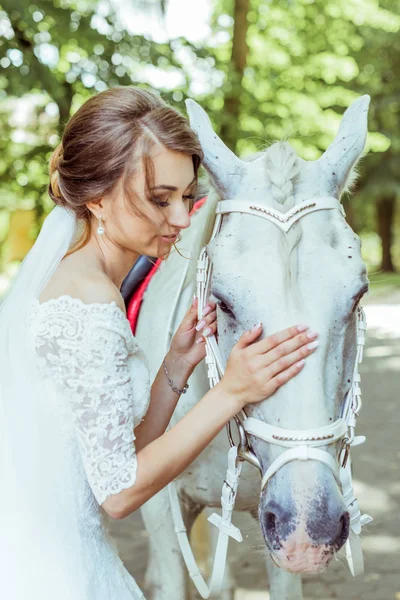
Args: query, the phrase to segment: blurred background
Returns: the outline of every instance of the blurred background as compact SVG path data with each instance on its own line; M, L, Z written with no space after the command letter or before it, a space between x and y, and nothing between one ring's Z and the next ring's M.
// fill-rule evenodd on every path
M375 438L359 466L365 480L360 482L360 491L372 512L378 513L378 527L367 546L369 573L357 583L349 578L342 579L343 566L319 578L320 588L315 584L306 587L308 598L400 599L398 575L400 552L400 528L393 529L393 516L399 509L398 393L398 370L400 363L400 166L400 0L100 0L0 0L0 297L37 235L44 218L53 205L46 192L49 155L58 143L67 119L88 97L110 86L132 84L159 91L165 100L185 112L184 98L193 97L206 109L217 132L232 150L243 156L262 149L277 139L287 138L303 159L316 160L335 137L342 113L357 96L368 93L371 97L366 154L359 166L360 178L352 196L343 198L348 221L362 239L363 256L367 264L372 287L368 298L370 331L367 365L370 391L381 382L363 420ZM143 572L138 566L145 557L145 533L138 534L143 543L139 562L123 522L115 529L137 578L142 582ZM243 589L266 589L262 574L243 579ZM240 598L255 598L244 591ZM132 525L142 532L139 520ZM246 569L241 561L237 570ZM382 489L376 492L381 477Z
M303 159L317 159L334 138L343 110L360 94L368 93L371 97L367 154L360 166L361 177L353 197L343 199L349 223L363 239L363 252L375 284L400 285L400 214L399 210L400 180L399 162L400 148L400 0L269 0L102 0L98 2L89 0L0 0L0 253L1 291L12 271L33 243L43 218L52 205L46 193L48 160L70 115L91 95L110 86L135 84L159 91L166 100L185 113L184 98L193 97L207 110L219 135L241 156L259 150L277 139L288 139Z

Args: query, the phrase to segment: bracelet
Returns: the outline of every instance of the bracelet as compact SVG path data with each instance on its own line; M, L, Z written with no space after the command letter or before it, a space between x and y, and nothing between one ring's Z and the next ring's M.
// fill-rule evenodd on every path
M189 386L186 382L185 386L181 389L177 388L174 384L172 379L169 376L166 365L165 360L164 358L163 362L163 365L164 371L167 377L169 385L172 387L173 391L179 394L186 393L186 392L189 387Z

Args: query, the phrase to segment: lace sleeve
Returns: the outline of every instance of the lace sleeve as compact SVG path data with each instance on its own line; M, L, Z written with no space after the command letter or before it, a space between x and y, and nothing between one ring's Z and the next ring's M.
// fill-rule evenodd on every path
M72 408L76 432L84 466L89 483L98 503L102 504L107 497L135 484L137 464L134 443L134 424L132 382L128 363L129 351L126 327L128 323L115 303L108 304L76 305L72 306L68 302L61 311L59 304L49 302L44 316L37 321L34 343L39 368L44 376L54 381L66 391Z

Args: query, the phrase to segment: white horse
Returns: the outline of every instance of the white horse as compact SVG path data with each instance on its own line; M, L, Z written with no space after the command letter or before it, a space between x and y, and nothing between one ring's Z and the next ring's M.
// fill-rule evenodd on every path
M244 331L261 320L265 336L300 322L319 332L320 347L307 361L301 373L280 388L274 396L248 408L249 415L280 427L290 429L318 428L334 421L350 386L356 354L356 306L368 287L366 269L360 254L360 241L338 210L323 210L303 217L285 234L271 222L242 213L224 215L220 234L206 249L213 262L212 299L218 303L218 331L220 348L225 363L233 346ZM244 161L235 156L216 135L204 110L192 100L187 103L192 128L197 132L205 154L204 165L210 176L212 187L207 202L193 217L191 227L185 230L179 250L191 260L172 253L153 279L146 294L137 327L137 337L148 358L153 378L195 293L196 263L200 250L210 240L217 200L222 199L250 200L285 213L299 203L322 196L340 197L355 179L353 169L363 150L366 138L369 96L362 96L345 111L336 139L317 161L302 161L287 142L276 142L254 160ZM298 460L287 464L278 471L260 496L260 473L246 462L242 471L235 509L248 512L259 520L265 543L274 561L267 560L271 600L302 600L301 574L323 571L349 535L349 518L337 483L331 471L319 462ZM150 556L146 580L152 600L185 600L188 596L187 577L170 513L168 490L164 489L144 505L142 513L149 536ZM196 516L206 507L220 507L221 486L226 472L228 441L224 430L177 480L186 525L189 530ZM190 378L188 394L181 396L172 422L181 418L209 389L206 366L203 361ZM255 438L252 445L264 472L282 450ZM229 579L221 598L232 599L234 582Z

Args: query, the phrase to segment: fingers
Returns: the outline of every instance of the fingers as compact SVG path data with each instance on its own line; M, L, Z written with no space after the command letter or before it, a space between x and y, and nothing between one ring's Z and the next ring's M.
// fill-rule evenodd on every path
M197 314L198 300L195 296L192 302L192 303L188 309L183 321L184 322L182 323L191 328L192 327L196 324L197 320Z
M202 314L203 317L207 316L211 312L216 310L216 303L210 301L205 305L203 309Z
M315 339L318 337L318 333L313 331L309 331L299 334L280 344L262 355L264 359L262 363L265 367L282 358L286 357L302 347L299 358L307 355L307 349L309 344L312 344L310 349L315 349L318 345L318 341ZM260 349L260 344L255 345Z
M243 334L237 343L237 348L244 348L251 344L252 344L252 353L257 354L268 352L277 346L290 339L302 332L306 331L308 327L304 325L298 325L287 328L286 329L273 334L253 344L262 331L262 324L260 323L252 329Z
M196 331L203 331L203 335L210 335L216 331L216 303L209 301L203 308L202 313L202 317L199 321L196 326ZM210 329L210 331L207 330Z
M200 320L196 326L196 331L201 331L203 336L206 337L215 334L217 330L217 320L216 311L214 310L201 320Z
M286 355L279 358L273 362L267 367L268 375L271 378L284 371L291 367L293 365L306 358L316 350L318 345L315 341L302 346L294 351Z
M303 359L294 363L290 367L279 373L269 381L268 388L268 397L274 394L278 388L291 379L297 375L302 369L306 361Z
M307 335L308 326L304 325L295 325L266 337L256 343L252 349L256 354L269 352L269 351L285 342L290 340L301 333Z
M255 325L253 329L244 332L237 342L235 347L238 349L245 349L248 345L253 343L260 335L262 331L262 327L260 323L259 325Z

